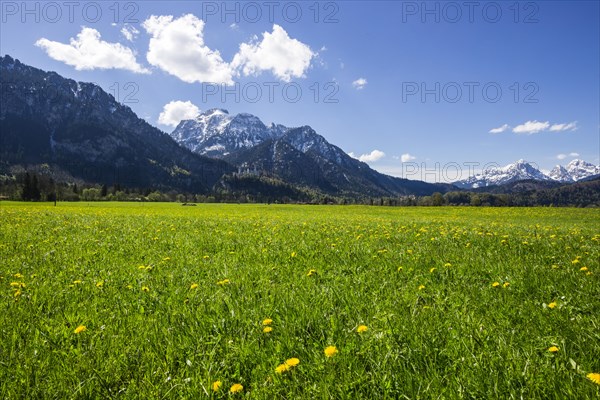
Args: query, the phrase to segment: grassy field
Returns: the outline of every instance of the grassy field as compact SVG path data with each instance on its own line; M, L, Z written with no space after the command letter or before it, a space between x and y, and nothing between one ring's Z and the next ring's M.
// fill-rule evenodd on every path
M349 398L598 399L600 393L600 358L600 209L401 208L321 206L209 205L89 203L49 205L1 202L0 211L0 398L145 398L244 398L273 399Z

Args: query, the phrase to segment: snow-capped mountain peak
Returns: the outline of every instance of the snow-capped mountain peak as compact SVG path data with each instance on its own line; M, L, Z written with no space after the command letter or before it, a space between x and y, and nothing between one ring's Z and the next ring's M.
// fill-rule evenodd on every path
M600 167L590 163L577 159L575 159L567 164L566 169L571 177L573 181L578 181L596 175L600 175Z
M600 167L578 159L572 161L565 167L558 165L553 168L548 174L545 174L525 160L521 159L516 162L503 167L495 168L491 168L468 178L454 183L457 186L465 188L476 188L497 185L501 185L517 181L526 180L549 181L556 181L564 183L574 182L600 174Z
M252 147L268 139L279 137L290 129L281 125L272 124L268 127L257 117L248 113L241 113L231 116L226 109L213 108L202 113L192 120L185 120L180 122L171 135L176 141L193 151L200 154L215 157L222 157L236 151Z
M480 173L461 181L455 182L455 185L466 188L475 188L506 184L511 182L530 179L544 181L550 180L550 178L526 161L521 159L516 162L503 167L496 167L485 170Z

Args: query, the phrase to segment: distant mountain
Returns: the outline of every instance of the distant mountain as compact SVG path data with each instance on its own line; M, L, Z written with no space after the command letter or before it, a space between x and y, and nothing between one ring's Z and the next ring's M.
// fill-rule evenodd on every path
M233 172L233 168L225 162L200 156L180 146L169 136L136 116L131 109L119 103L109 94L96 85L63 78L54 72L46 72L23 64L7 55L0 58L0 82L2 90L2 106L0 112L0 164L5 167L17 164L27 165L50 164L68 172L73 176L93 183L116 184L133 187L150 187L181 190L199 193L211 191L213 186L224 174Z
M452 189L452 185L440 184L432 184L387 176L371 169L368 165L353 158L318 134L309 126L291 128L275 124L266 125L257 117L250 114L231 115L224 109L211 109L201 114L194 119L182 121L170 135L177 141L197 153L223 159L237 166L239 174L252 175L266 174L297 186L316 190L333 195L366 196L430 195L434 192L445 192Z
M524 160L520 160L504 167L495 168L491 168L468 178L454 183L457 186L463 188L478 188L508 184L516 181L529 180L546 181L551 179L529 163Z
M286 132L289 128L279 125L272 124L268 127L256 116L244 112L233 116L223 109L211 109L190 120L182 120L171 134L177 142L196 153L212 157L221 158L229 154L258 145L266 140L279 137Z
M576 159L570 162L566 167L566 171L570 177L570 181L575 181L575 182L586 179L591 177L600 175L600 167L582 160Z
M491 168L468 178L454 183L457 187L468 189L479 189L488 187L505 185L523 181L571 183L586 179L600 175L600 166L596 166L581 160L573 160L565 167L558 165L550 171L547 175L524 160L520 160L516 162L500 168ZM531 186L531 182L527 185Z

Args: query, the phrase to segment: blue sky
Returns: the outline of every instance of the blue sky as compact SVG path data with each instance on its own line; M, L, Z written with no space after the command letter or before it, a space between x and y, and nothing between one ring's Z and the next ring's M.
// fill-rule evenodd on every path
M330 141L384 173L416 179L449 180L466 177L469 171L525 159L546 170L578 158L600 165L600 9L598 1L476 2L349 1L339 2L201 2L195 1L87 2L1 2L0 53L76 80L96 82L152 124L169 133L179 118L215 107L228 109L230 113L249 112L267 121L291 126L310 125Z

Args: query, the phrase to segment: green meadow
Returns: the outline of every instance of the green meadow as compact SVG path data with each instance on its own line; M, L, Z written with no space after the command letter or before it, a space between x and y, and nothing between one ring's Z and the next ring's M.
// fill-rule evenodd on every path
M177 204L123 203L81 203L37 204L0 202L0 398L73 399L106 398L124 399L237 398L268 399L598 399L600 392L600 343L600 210L559 208L498 208L325 206L200 204L189 208Z

